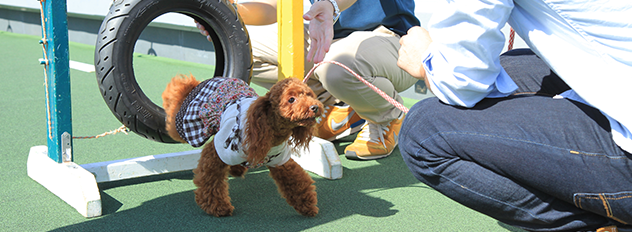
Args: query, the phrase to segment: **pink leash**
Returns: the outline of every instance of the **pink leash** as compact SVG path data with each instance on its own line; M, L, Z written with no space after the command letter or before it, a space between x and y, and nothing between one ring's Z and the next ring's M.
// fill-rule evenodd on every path
M338 65L346 70L366 85L370 87L373 91L377 93L390 103L394 105L397 108L401 110L405 113L408 113L408 109L404 106L367 81L352 70L346 66L338 62L334 61L323 61L314 65L314 66L308 73L305 77L303 81L306 83L317 67L325 63L330 63ZM508 50L513 49L514 40L515 36L515 32L512 27L510 30Z
M314 65L314 67L310 70L306 76L303 81L306 83L309 78L317 67L325 63L330 63L335 64L345 69L346 70L366 85L370 87L373 91L377 93L390 103L405 113L408 113L408 109L400 103L395 100L379 89L367 81L352 70L346 66L338 62L334 61L323 61Z
M510 28L510 31L508 45L508 49L506 50L512 50L513 48L515 36L515 30L512 28Z

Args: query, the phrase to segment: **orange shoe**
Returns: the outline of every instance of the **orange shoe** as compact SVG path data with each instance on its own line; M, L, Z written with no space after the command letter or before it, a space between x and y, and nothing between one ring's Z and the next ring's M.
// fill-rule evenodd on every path
M402 113L399 118L385 124L378 124L368 123L364 125L361 132L359 133L354 142L345 148L345 155L348 159L371 160L385 157L391 154L398 142L398 137L402 123L405 115Z
M330 141L336 140L358 132L362 127L365 122L349 105L334 105L325 106L323 114L317 121L317 137Z
M618 227L613 225L613 226L602 227L597 229L596 232L619 232L618 228L616 228Z

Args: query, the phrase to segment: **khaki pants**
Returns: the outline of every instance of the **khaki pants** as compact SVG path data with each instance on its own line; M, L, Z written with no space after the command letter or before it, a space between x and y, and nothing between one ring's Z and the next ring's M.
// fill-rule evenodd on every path
M399 36L384 27L379 27L373 31L362 31L354 32L347 37L335 40L324 60L333 60L343 64L399 102L404 103L398 93L411 87L417 80L397 66L399 43ZM324 105L331 105L338 101L343 101L348 104L363 118L373 123L386 123L396 119L402 112L343 68L333 64L323 64L316 69L314 75L309 79L308 83ZM254 59L253 82L266 88L270 88L278 79L277 57L278 43L276 26L269 26L265 27L249 27ZM305 55L309 46L309 39L306 24L305 35ZM313 67L313 63L305 62L305 74Z

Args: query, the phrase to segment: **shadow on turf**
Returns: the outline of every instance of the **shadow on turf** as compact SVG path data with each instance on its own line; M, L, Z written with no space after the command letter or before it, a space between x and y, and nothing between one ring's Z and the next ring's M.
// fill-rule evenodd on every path
M232 217L216 218L206 214L195 204L193 191L184 191L149 200L134 208L121 211L122 203L101 191L104 216L93 219L88 219L84 222L60 228L54 231L190 231L209 230L213 231L268 230L301 231L354 215L360 215L372 217L387 217L397 214L398 210L393 209L394 204L386 200L370 196L371 192L405 187L428 188L424 186L414 185L419 183L409 172L397 150L390 157L378 160L378 165L360 168L343 168L343 179L331 180L315 177L319 201L320 214L313 218L303 217L297 213L278 194L274 183L265 168L256 169L249 172L244 179L234 178L229 179L231 199L235 209ZM154 181L162 181L172 179L191 180L193 175L190 171L100 184L101 190ZM336 143L338 151L342 153L345 143ZM509 226L502 226L509 230L517 231Z
M104 230L111 231L126 230L161 231L180 230L184 231L203 230L260 230L264 228L281 228L292 231L307 229L356 214L373 217L387 217L399 213L391 202L362 193L366 190L373 191L384 189L407 187L419 183L406 170L401 158L395 154L391 157L379 160L379 165L364 168L344 169L344 178L337 180L315 178L319 200L320 214L313 218L302 217L278 195L274 181L269 177L267 169L256 169L247 174L245 179L231 178L229 182L232 202L235 207L233 217L217 218L206 215L195 203L193 191L180 192L146 201L140 206L119 212L122 206L120 202L101 191L104 216L58 229L58 231L95 231ZM171 174L100 184L102 190L152 181L159 181L171 179L192 179L191 171Z

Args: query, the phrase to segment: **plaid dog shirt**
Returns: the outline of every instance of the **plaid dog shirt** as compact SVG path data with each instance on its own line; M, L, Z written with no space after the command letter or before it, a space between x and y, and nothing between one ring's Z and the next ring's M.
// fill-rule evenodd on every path
M255 91L243 81L235 78L215 77L202 82L190 92L183 102L180 109L176 115L176 128L179 135L193 147L200 147L213 135L219 130L221 116L228 106L237 103L245 98L254 98L258 97Z
M181 107L176 116L176 129L179 135L193 147L201 147L211 136L215 135L214 143L216 151L224 163L231 165L241 165L252 168L264 165L273 166L281 165L288 161L290 156L287 141L271 149L264 160L257 164L251 164L246 161L246 157L242 147L242 131L246 124L246 116L249 106L255 101L258 96L254 90L243 81L235 78L216 77L202 82L192 90L183 102Z

